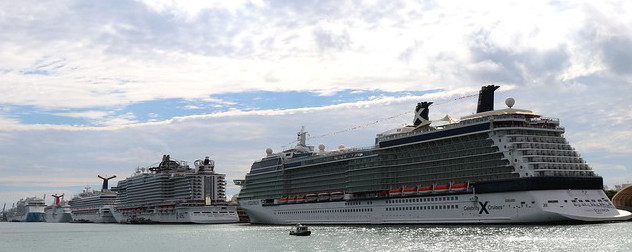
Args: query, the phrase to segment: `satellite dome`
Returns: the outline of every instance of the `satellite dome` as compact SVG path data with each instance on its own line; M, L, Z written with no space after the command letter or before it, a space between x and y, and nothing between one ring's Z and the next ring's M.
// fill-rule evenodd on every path
M273 151L271 148L267 148L266 150L266 154L269 155L270 155L274 152Z
M512 97L508 98L505 100L505 104L510 108L512 108L514 106L515 102L514 98L510 98Z
M321 152L325 150L325 145L323 144L319 144L318 149L319 147L319 151L321 151Z

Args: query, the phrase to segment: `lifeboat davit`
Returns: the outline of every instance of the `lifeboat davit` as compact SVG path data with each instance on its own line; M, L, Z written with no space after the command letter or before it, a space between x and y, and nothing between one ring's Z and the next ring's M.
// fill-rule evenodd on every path
M401 196L402 194L402 188L395 188L397 189L393 189L389 190L389 196Z

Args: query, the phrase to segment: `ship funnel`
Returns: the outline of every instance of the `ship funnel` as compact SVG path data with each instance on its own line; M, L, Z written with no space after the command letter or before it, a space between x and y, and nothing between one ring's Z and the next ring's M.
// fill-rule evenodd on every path
M50 195L55 198L54 202L55 206L61 206L61 202L60 198L64 197L63 196L63 193L62 195L52 194L54 195Z
M107 190L108 190L108 181L111 179L116 178L116 176L112 176L108 178L105 178L99 175L97 176L103 180L102 189L102 191Z
M429 122L429 106L434 103L432 102L420 102L422 103L418 103L415 109L415 116L413 124L414 126L418 126L423 123Z
M476 113L479 113L489 111L493 111L494 109L494 91L500 87L498 86L493 85L489 85L487 86L483 86L479 92L479 96L477 109Z

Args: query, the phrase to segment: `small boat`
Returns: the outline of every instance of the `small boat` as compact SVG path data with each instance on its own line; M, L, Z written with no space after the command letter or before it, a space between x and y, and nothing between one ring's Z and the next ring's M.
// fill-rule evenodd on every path
M281 197L279 200L279 204L284 204L288 202L288 197Z
M337 191L335 192L331 192L330 196L330 200L334 201L335 200L339 200L343 199L344 195L343 192Z
M401 196L402 192L402 188L397 188L395 189L390 189L389 192L389 196Z
M432 191L432 186L422 186L418 188L418 192L422 194L424 194L431 193Z
M325 193L318 193L318 197L317 200L320 201L329 201L330 197L330 194L327 192L323 192Z
M468 185L465 183L454 183L456 184L452 184L451 189L451 191L465 191L467 189Z
M417 193L417 188L415 185L414 187L410 187L406 188L403 189L403 194L406 195L413 195Z
M307 226L304 226L299 223L298 223L295 228L295 230L290 231L289 235L302 236L307 236L311 235L311 231L310 230L309 231Z
M296 199L296 203L302 203L306 201L306 197L304 196L297 196Z
M311 194L306 194L305 199L306 197L305 201L308 202L315 202L317 198L317 195L314 193L309 193Z
M448 191L449 186L447 185L435 185L434 188L434 192L444 192Z
M287 199L287 203L295 203L296 201L296 197L294 196L289 197Z

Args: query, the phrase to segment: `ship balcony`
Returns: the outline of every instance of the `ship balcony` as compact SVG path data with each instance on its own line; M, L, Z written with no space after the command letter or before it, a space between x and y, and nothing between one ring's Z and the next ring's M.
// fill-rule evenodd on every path
M578 177L595 176L595 175L594 171L582 170L536 170L534 175L537 176L557 176L574 177Z

